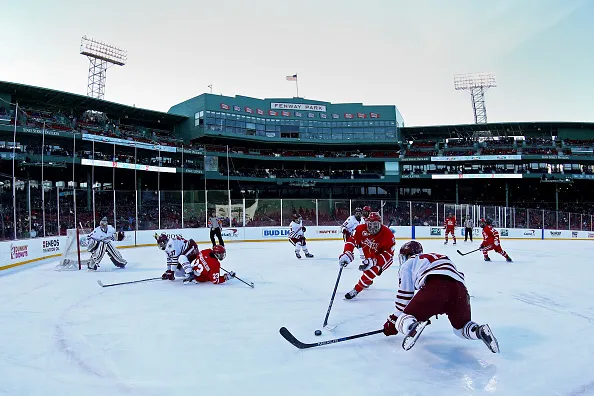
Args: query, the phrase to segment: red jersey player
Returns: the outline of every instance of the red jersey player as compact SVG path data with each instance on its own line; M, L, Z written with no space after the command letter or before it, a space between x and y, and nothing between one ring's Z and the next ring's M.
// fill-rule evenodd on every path
M385 323L383 332L386 336L395 335L399 332L412 339L408 346L406 337L403 346L407 350L412 347L429 319L432 315L446 314L453 328L455 334L464 339L482 340L493 353L499 353L498 343L488 324L481 325L471 320L470 300L465 284L463 273L459 272L454 264L447 256L435 253L423 253L423 246L418 241L411 241L404 244L399 250L399 284L394 313L390 315Z
M353 252L356 247L361 247L365 258L359 268L363 273L359 281L352 290L345 294L345 298L349 300L353 298L364 289L370 287L375 277L380 275L392 264L395 245L395 238L390 229L382 224L382 220L380 216L377 212L371 212L367 218L365 223L356 227L352 236L346 241L343 252L339 258L339 264L344 268L355 259Z
M206 249L202 250L194 262L193 267L194 279L193 279L187 283L197 282L201 283L210 281L214 284L221 284L235 277L235 272L232 271L221 276L220 273L220 263L226 256L226 250L224 246L220 245L217 245L211 249Z
M444 244L448 244L448 234L452 234L453 241L453 245L456 245L455 226L456 228L456 216L451 214L449 214L446 218L444 223L445 233L445 240Z
M367 219L372 211L371 207L367 205L362 208L362 214L363 220Z
M500 243L500 239L498 231L492 227L492 223L490 219L484 219L484 218L480 220L479 225L482 227L483 241L480 246L480 249L483 253L485 261L492 261L488 255L489 250L493 250L498 253L505 257L507 262L512 262L511 257L501 248Z

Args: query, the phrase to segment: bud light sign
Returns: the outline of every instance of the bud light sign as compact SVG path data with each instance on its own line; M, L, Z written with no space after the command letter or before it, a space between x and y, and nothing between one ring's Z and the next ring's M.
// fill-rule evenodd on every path
M266 238L275 238L288 237L290 231L288 229L282 228L284 229L265 229L261 232L263 232L263 237Z

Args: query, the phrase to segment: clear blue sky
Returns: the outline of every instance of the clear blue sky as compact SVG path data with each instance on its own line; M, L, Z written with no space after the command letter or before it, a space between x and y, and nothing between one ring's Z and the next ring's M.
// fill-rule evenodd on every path
M0 79L85 94L89 60L79 54L80 37L86 35L127 49L129 61L125 67L109 69L107 78L106 100L164 111L174 104L207 91L211 83L215 93L261 97L291 97L295 95L294 84L284 80L287 75L298 73L301 97L335 102L362 102L366 104L396 104L409 125L428 125L473 122L469 93L453 90L453 74L470 72L495 72L499 85L487 93L488 121L594 121L594 1L590 0L310 0L290 1L280 0L170 1L106 0L101 3L86 0L51 2L40 0L1 1L4 36L0 58Z

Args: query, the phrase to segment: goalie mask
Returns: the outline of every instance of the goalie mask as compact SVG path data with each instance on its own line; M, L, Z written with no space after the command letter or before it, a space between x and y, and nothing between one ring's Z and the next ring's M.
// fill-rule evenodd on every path
M107 231L108 226L108 222L107 217L103 217L101 220L99 225L101 230L106 233Z
M371 212L367 218L366 220L367 230L371 235L375 235L379 233L381 229L382 223L381 216L376 212Z
M212 250L212 253L215 258L220 261L224 260L226 256L226 250L224 246L220 245L216 245Z

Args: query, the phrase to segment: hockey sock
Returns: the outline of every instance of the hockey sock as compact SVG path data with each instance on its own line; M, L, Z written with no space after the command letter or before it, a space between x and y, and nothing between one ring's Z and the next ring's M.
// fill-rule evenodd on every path
M463 328L459 329L454 329L454 333L461 338L466 339L476 340L478 339L478 335L476 333L476 329L477 331L479 325L476 322L470 321L465 324Z
M365 271L364 271L359 281L355 287L356 292L360 292L364 289L367 288L373 284L373 280L376 276L380 275L379 274L377 266L375 266Z

